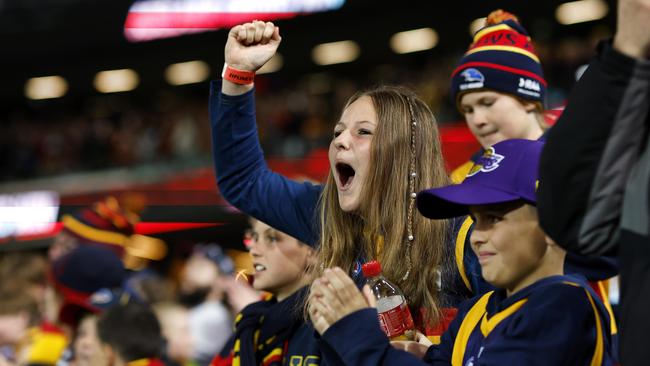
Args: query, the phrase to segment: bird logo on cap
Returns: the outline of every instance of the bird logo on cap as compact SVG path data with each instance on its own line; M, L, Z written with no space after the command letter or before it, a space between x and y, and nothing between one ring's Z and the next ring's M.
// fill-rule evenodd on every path
M460 74L465 80L465 82L484 82L485 79L483 74L478 70L474 68L469 68L465 70Z
M473 176L479 172L490 172L498 168L500 163L505 157L502 155L496 153L492 146L484 151L483 155L481 156L470 170L467 175L467 177Z

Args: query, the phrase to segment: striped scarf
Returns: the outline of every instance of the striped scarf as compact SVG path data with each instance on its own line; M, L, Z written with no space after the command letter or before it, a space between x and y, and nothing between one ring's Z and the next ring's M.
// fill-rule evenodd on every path
M283 364L283 359L287 349L289 339L304 322L302 316L301 307L307 292L307 287L305 287L279 303L274 296L249 305L235 318L235 333L232 340L212 362L211 365L272 366L278 366Z

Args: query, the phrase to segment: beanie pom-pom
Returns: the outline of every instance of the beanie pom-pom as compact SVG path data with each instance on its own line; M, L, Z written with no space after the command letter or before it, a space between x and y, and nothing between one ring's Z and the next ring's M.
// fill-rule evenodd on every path
M500 9L493 11L487 16L486 21L486 26L498 24L503 22L507 20L512 20L519 23L519 19L513 14Z

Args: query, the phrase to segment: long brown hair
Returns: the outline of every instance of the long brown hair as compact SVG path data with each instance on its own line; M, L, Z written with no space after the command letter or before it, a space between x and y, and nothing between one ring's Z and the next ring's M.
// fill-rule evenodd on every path
M414 134L415 174L412 191L416 193L426 188L437 187L450 184L443 162L436 119L427 105L409 89L391 86L381 86L369 90L358 92L348 100L345 109L361 97L368 96L372 100L378 119L372 142L368 177L362 192L361 206L358 212L344 212L339 205L337 187L331 170L320 199L320 220L322 231L316 265L311 268L312 279L321 274L322 269L337 266L349 272L361 254L366 260L377 259L382 265L384 276L398 285L404 293L411 307L427 309L427 321L434 323L439 319L438 275L447 234L447 221L426 219L417 212L411 212L413 241L408 246L408 213L411 201L411 193L409 189L410 164L413 154L411 150L411 135ZM411 273L403 280L409 269Z

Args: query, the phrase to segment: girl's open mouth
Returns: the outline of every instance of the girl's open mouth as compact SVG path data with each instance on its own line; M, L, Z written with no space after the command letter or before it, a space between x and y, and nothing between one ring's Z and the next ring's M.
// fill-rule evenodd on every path
M355 170L349 165L345 163L337 163L335 167L338 174L340 189L345 190L349 188L352 184L355 174Z

